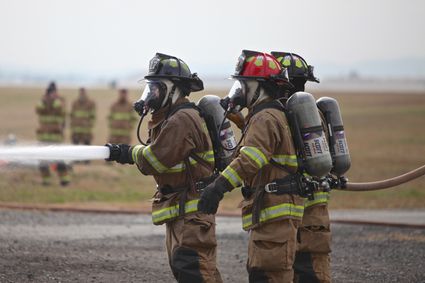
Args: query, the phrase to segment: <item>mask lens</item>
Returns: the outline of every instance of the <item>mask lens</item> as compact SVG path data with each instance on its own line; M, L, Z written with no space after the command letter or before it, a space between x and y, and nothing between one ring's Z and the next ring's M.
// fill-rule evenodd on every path
M144 102L144 107L148 109L157 110L161 107L162 102L165 97L167 91L167 87L165 83L158 81L148 81L146 85L140 100Z
M233 109L237 106L244 107L246 106L246 86L244 82L237 80L236 80L233 85L228 94L229 102L229 106L232 110Z

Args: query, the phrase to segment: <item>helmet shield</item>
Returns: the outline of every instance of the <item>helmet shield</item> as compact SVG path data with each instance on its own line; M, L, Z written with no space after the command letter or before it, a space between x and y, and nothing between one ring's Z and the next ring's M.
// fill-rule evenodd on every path
M138 106L143 108L144 111L148 111L151 110L156 111L160 109L165 98L167 93L167 86L165 83L158 80L159 81L147 81L147 83L145 87L141 97L138 103L142 105ZM139 112L137 108L136 110L138 112Z

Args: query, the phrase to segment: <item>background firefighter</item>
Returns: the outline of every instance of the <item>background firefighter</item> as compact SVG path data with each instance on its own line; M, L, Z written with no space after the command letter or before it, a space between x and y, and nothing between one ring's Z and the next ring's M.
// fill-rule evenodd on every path
M39 127L37 130L37 137L38 141L48 144L53 144L62 143L64 138L65 116L65 102L63 98L58 95L55 83L52 82L48 87L45 94L42 99L36 107L36 112L38 115L39 123ZM68 185L70 181L66 164L63 162L57 162L56 167L60 180L60 184L64 186ZM41 162L39 168L41 173L43 185L49 185L51 177L49 163Z
M119 96L117 101L112 105L110 110L110 114L108 118L109 122L109 129L110 131L109 142L117 144L123 143L124 144L131 144L131 136L134 126L136 120L136 116L133 110L133 106L128 100L128 93L127 89L121 89L119 92Z
M263 53L244 50L239 58L234 77L236 80L228 96L229 108L240 110L245 107L249 109L242 145L237 156L215 181L204 190L198 208L207 213L216 213L219 202L223 197L224 193L244 184L242 190L244 197L242 204L242 220L244 229L250 231L247 268L249 275L249 282L293 282L293 265L295 257L297 228L300 224L303 213L303 200L296 190L279 189L275 191L268 191L265 186L275 180L291 180L292 176L297 170L297 160L294 146L286 117L283 112L283 105L276 100L290 84L285 71L273 56Z
M71 138L73 144L79 144L90 145L93 137L92 131L96 115L95 104L88 96L86 92L85 88L80 88L78 98L73 102L71 111L70 115L71 121Z
M331 244L331 236L329 215L328 208L329 192L320 190L314 193L314 200L305 199L304 215L302 220L302 224L298 231L299 244L298 246L294 268L295 272L295 282L331 282L330 260ZM314 75L313 68L302 57L296 54L284 52L271 52L284 67L287 68L290 80L294 87L289 94L289 96L298 91L304 91L306 81L320 82ZM327 127L322 112L321 114L322 122L326 131Z
M120 163L135 163L143 175L153 175L158 185L158 190L154 197L152 212L153 223L157 225L166 223L166 245L170 266L174 276L178 282L222 282L216 264L215 216L198 212L197 205L199 197L199 189L204 188L213 173L214 165L214 155L210 138L205 122L196 108L185 97L194 91L199 91L203 89L203 83L196 75L191 73L186 63L175 57L158 53L150 62L149 69L149 74L145 77L147 84L141 98L135 105L135 109L142 117L152 110L152 117L148 124L150 145L138 145L131 147L125 144L117 145L109 145L111 153L109 160L114 160Z

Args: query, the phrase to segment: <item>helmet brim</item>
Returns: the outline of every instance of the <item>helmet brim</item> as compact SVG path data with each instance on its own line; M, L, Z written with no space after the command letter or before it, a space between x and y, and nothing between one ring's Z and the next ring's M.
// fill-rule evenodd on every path
M181 82L188 85L189 88L191 92L193 92L202 91L204 88L202 80L198 78L192 78L180 77L165 75L149 75L144 77L144 80L166 79L170 80L174 82Z

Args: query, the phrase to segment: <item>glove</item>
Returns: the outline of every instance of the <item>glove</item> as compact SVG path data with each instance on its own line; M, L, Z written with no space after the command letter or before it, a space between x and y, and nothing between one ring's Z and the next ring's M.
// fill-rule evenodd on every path
M109 161L115 161L121 164L134 164L134 162L131 156L130 149L130 145L124 144L118 144L120 145L108 143L104 145L109 148L110 152L110 157L104 160Z
M208 214L216 214L218 207L220 202L224 196L224 193L228 192L233 187L220 175L216 180L205 188L202 193L200 199L198 203L198 211Z

